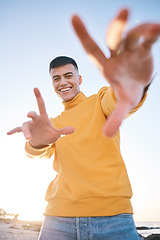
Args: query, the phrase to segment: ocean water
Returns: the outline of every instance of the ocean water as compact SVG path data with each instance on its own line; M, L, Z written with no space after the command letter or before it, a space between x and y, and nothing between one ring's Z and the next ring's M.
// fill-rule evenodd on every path
M152 234L160 234L160 226L160 222L136 222L135 225L136 223L136 227L147 227L151 229L143 230L137 230L139 234L140 234L145 237L146 237ZM155 229L158 228L159 228L159 229Z

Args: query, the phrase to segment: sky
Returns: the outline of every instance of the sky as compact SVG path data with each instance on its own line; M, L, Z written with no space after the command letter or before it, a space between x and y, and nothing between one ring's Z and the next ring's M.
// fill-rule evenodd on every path
M160 4L160 0L136 0L132 1L124 0L89 0L81 1L71 0L65 1L43 0L0 0L0 29L1 33L0 42L0 144L1 151L0 164L0 208L4 209L8 212L19 213L19 218L27 220L39 220L43 219L43 214L46 204L44 200L45 193L48 185L55 177L55 173L52 168L53 162L53 156L50 160L42 159L30 159L26 156L24 151L25 139L21 133L10 136L6 136L8 131L28 120L26 116L28 112L32 110L38 112L35 97L33 93L33 88L37 86L40 90L45 101L47 112L50 117L55 117L63 111L63 107L61 101L54 93L51 80L48 71L49 62L54 58L60 55L65 55L73 58L77 61L83 81L80 89L88 96L97 92L103 86L108 85L95 66L91 63L74 32L71 23L71 18L73 14L78 14L84 22L91 35L108 57L109 53L105 41L105 35L108 24L121 8L126 7L131 11L128 25L128 29L144 22L160 22L160 13L159 15ZM153 46L154 68L154 73L157 73L155 78L149 90L147 99L141 109L129 118L125 120L121 127L121 152L126 165L133 192L132 202L134 210L134 217L135 221L160 221L160 146L159 142L160 130L160 73L159 69L160 63L160 40Z

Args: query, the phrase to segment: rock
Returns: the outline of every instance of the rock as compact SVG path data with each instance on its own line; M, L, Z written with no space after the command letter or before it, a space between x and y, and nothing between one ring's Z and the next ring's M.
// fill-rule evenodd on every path
M147 240L160 240L160 234L153 234L147 237L143 239Z
M160 229L160 227L152 227L140 226L141 227L136 227L137 230L149 230Z
M145 238L139 234L139 236L140 240L144 240Z
M149 230L150 228L149 227L141 226L140 227L136 227L137 230Z

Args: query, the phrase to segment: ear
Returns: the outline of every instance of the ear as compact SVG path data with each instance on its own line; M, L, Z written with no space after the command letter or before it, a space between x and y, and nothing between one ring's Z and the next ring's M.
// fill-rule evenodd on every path
M82 78L80 74L79 76L79 85L83 84L82 83Z

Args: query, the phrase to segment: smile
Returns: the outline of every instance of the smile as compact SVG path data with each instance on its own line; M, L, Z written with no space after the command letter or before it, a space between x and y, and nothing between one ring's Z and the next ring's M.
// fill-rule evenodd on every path
M72 90L72 87L65 87L67 88L63 88L58 91L65 93L63 92L68 92L71 88Z

